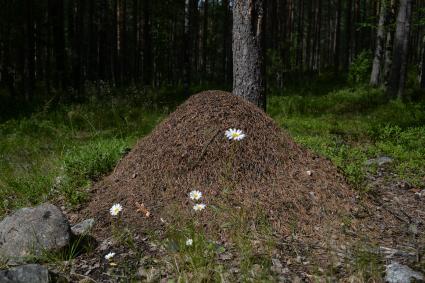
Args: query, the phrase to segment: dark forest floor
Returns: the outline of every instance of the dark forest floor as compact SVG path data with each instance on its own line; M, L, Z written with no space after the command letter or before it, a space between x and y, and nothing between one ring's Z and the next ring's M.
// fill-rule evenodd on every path
M268 112L282 128L286 129L297 142L328 158L342 171L349 182L359 193L374 200L378 208L389 211L404 224L394 228L394 233L404 233L405 241L396 251L362 242L346 262L331 263L327 269L311 267L314 273L306 274L301 266L309 264L299 247L291 247L290 243L272 242L264 248L269 257L260 261L256 257L256 238L245 238L243 218L239 218L240 234L236 233L233 246L219 246L205 235L194 235L202 248L177 250L170 243L154 237L134 238L128 235L111 235L111 239L96 247L89 247L89 252L76 257L74 252L58 255L49 255L42 259L59 272L74 273L75 281L86 276L102 281L111 279L125 281L130 278L141 278L156 281L166 273L177 280L193 279L217 281L235 278L258 281L272 281L285 278L312 280L317 276L321 278L357 278L359 282L370 280L380 282L389 255L418 270L425 271L424 214L420 207L425 201L425 100L417 102L386 101L382 91L361 87L341 87L317 95L306 89L287 89L284 96L276 95L269 97ZM34 205L48 200L61 205L72 222L75 216L72 212L86 202L90 185L112 170L117 162L134 144L138 138L147 134L176 107L159 102L153 93L142 93L134 89L125 95L117 96L107 95L101 98L94 97L81 104L62 105L53 109L48 105L32 114L0 123L0 215L5 215L19 207ZM168 238L178 243L186 233L193 233L193 226L182 229L169 229ZM117 266L110 266L99 256L112 247L116 250ZM289 257L283 262L274 257L276 251L291 250L292 261ZM377 164L380 157L388 157L383 164Z

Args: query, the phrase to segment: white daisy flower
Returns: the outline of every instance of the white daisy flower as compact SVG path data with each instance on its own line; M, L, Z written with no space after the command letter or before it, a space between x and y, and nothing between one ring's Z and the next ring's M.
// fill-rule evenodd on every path
M200 211L204 209L205 209L206 205L204 204L197 204L193 206L193 209L196 211Z
M186 246L192 246L193 242L193 239L187 239L186 242Z
M202 192L201 192L197 190L194 190L190 192L189 195L190 199L194 200L198 200L202 198Z
M117 216L122 210L122 206L119 204L114 204L110 209L110 214L113 216Z
M108 260L112 259L115 255L115 253L113 252L108 253L106 256L105 254L105 259Z
M243 132L242 130L238 129L233 129L231 128L225 131L225 136L230 140L234 140L238 141L242 140L246 136Z

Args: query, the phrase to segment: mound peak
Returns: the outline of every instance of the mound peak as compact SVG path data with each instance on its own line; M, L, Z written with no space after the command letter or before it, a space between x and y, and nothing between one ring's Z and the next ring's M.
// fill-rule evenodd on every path
M319 229L332 233L340 229L341 218L350 213L355 205L355 195L348 187L343 178L329 161L318 156L299 146L262 111L252 104L227 92L217 91L206 91L191 97L154 129L152 133L140 140L128 155L123 158L111 175L94 186L92 199L83 213L97 218L98 232L108 226L111 218L107 213L113 203L120 203L124 208L122 216L124 222L139 229L161 227L161 221L177 222L186 217L190 218L194 212L188 194L191 190L200 190L203 194L203 201L208 207L198 215L201 222L211 230L220 229L226 209L245 209L254 219L260 213L266 216L276 233L283 236L291 234L291 227L295 222L303 238L320 240L317 235L326 233L318 233ZM229 141L224 134L228 128L240 129L247 135L242 141ZM142 203L151 214L147 219L137 208Z

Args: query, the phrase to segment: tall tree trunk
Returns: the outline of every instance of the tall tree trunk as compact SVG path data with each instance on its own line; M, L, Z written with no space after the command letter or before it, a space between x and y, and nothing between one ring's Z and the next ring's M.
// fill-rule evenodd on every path
M3 59L0 66L1 78L2 82L4 82L10 93L12 99L17 99L18 94L15 85L15 81L12 70L10 52L10 48L11 42L10 38L11 32L11 22L7 15L0 14L5 17L1 19L4 20L1 25L4 25L4 31L1 38L2 45L2 51L1 49Z
M392 61L393 46L394 38L394 32L391 26L394 22L395 12L395 0L391 0L389 9L387 13L386 22L386 26L387 30L385 46L385 60L383 74L383 78L385 85L386 89L388 86L390 76Z
M382 68L382 64L384 56L384 48L385 32L385 28L386 10L387 0L380 0L381 4L379 20L377 31L376 45L374 57L372 70L370 82L370 85L375 86L379 85L380 81L380 75Z
M35 85L35 49L36 31L34 19L34 5L33 1L26 1L26 46L25 67L24 71L25 75L25 100L28 101L33 98L34 89Z
M122 76L122 82L127 85L128 81L129 62L127 59L129 54L127 48L128 48L127 35L127 1L125 0L121 0L121 6L120 23L121 21L120 28L121 28L120 35L120 68L121 68L120 72Z
M421 60L420 77L420 85L421 89L425 89L425 37L424 35L422 42L422 49Z
M346 14L346 38L345 53L345 57L344 55L345 60L344 69L347 71L349 68L351 62L351 58L352 30L352 1L354 0L349 0L347 1Z
M222 2L224 13L223 36L223 56L222 69L223 81L226 85L231 79L232 74L231 59L230 61L231 55L231 42L231 32L229 29L231 22L229 8L229 0L223 0Z
M394 38L393 59L391 70L390 78L388 87L387 92L390 97L395 97L396 95L400 98L403 94L405 84L407 68L408 51L410 32L410 23L412 8L412 4L413 0L400 0L400 5L398 14L397 19L397 25L395 34Z
M316 20L315 41L315 46L313 51L314 56L313 69L315 71L320 71L320 64L321 57L320 59L321 51L321 16L322 10L321 8L322 4L321 0L317 0L316 16Z
M150 0L143 0L143 21L144 19L143 26L143 72L144 84L147 85L152 84L153 61L152 56L152 47L151 24L151 7Z
M73 86L79 97L84 91L84 85L83 64L84 42L85 38L84 33L83 21L85 12L85 0L79 0L75 2L74 11L74 24L75 32L73 36Z
M114 0L114 28L113 28L115 32L114 35L114 69L114 73L115 83L116 85L120 85L122 80L121 67L121 1L123 0Z
M308 22L306 44L306 60L307 70L311 72L312 66L312 53L313 47L312 49L313 43L312 38L314 38L314 36L312 36L314 26L313 26L314 10L314 2L312 1L308 1L309 3L309 11L308 18L310 19Z
M265 80L264 51L264 29L265 1L261 0L235 0L233 10L233 93L244 98L265 110L266 109Z
M140 54L139 45L140 39L139 37L140 33L139 12L139 1L137 0L133 0L133 32L133 48L132 52L134 57L133 58L133 70L132 75L134 84L135 82L136 84L139 78L140 64Z
M207 69L207 62L208 42L208 10L209 2L210 1L206 0L204 2L204 13L203 17L202 44L202 73L204 78L206 77Z
M303 51L304 31L304 0L299 0L299 15L298 22L297 43L297 48L296 63L297 67L301 72L303 69Z
M191 48L190 22L190 5L191 1L189 0L185 0L185 4L184 15L185 19L184 22L184 35L183 66L183 83L185 96L189 96L189 90L191 78L191 66L190 62L191 62L190 58L191 52L190 48Z
M354 26L354 40L352 41L353 49L353 56L354 58L358 55L361 50L360 43L361 40L360 35L360 23L361 19L360 12L361 14L360 8L361 10L360 0L355 0L354 5L354 20L353 18Z
M200 66L199 64L200 58L200 54L201 50L200 45L200 12L198 6L198 0L191 0L191 28L190 32L192 36L192 60L191 64L193 69L192 72L199 74ZM197 81L199 82L199 75L197 77Z
M341 27L341 1L343 0L337 0L337 6L335 24L335 34L334 53L334 70L335 74L338 74L339 70L340 62L340 53L341 31L340 33Z

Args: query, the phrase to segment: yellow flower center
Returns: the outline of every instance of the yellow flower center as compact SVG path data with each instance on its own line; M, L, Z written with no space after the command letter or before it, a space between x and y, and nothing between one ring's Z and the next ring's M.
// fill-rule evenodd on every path
M232 138L240 137L239 136L239 134L237 133L232 133Z

